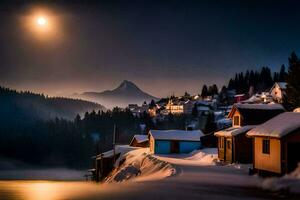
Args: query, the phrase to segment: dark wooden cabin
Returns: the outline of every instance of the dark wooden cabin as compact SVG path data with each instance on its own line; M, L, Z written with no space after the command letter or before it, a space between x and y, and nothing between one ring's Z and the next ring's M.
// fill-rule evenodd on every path
M240 163L251 163L252 161L252 141L251 139L246 137L246 133L250 130L256 126L250 125L250 126L238 127L234 127L228 128L224 130L216 132L215 135L218 139L218 156L219 160L231 163L237 162Z

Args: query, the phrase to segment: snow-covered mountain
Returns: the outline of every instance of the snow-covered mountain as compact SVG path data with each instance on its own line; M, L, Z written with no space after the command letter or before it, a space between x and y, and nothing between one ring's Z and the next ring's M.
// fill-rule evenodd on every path
M118 87L112 90L108 90L101 92L85 92L75 96L78 98L96 102L101 104L103 105L107 108L112 108L116 106L125 108L126 107L130 104L136 104L141 105L144 101L149 102L153 99L157 101L157 98L143 91L139 88L132 82L127 80L124 80Z

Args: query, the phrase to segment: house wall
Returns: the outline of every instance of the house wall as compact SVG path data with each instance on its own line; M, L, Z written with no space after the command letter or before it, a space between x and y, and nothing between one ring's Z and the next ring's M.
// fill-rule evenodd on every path
M170 154L171 150L171 142L169 141L156 140L155 142L155 146L154 153L157 154Z
M252 163L253 160L252 155L253 150L252 145L252 138L250 138L246 137L246 133L242 133L234 137L233 143L234 147L234 162L243 163Z
M263 144L263 137L255 137L254 140L254 167L255 169L268 171L276 173L281 173L281 143L279 139L271 138L270 141L270 154L263 154L262 152Z
M233 162L233 143L232 138L228 137L226 137L225 140L225 161L231 163Z
M218 156L219 160L224 161L225 159L225 138L223 137L218 137ZM222 146L221 144L222 142Z
M232 126L235 127L239 127L243 125L242 117L240 113L236 110L233 115L232 122ZM238 116L239 118L239 125L234 125L234 121L233 121L235 116Z
M274 88L272 89L271 94L273 97L275 99L280 102L281 102L282 98L282 91L278 85L276 84Z
M290 168L293 167L293 163L289 159L292 154L293 156L297 155L299 156L295 156L298 158L298 162L300 162L299 149L300 151L300 129L297 130L289 134L283 138L281 143L282 153L282 173L289 173L294 170ZM291 145L292 144L296 144L299 148L295 151L295 148L294 150L295 152L290 152L289 149L289 145Z
M146 141L138 143L136 139L134 138L133 142L129 145L135 147L148 147L149 145L148 141Z
M180 153L189 153L193 151L201 148L201 142L193 142L183 141L179 143L179 144Z
M170 154L171 152L171 141L165 140L154 140L152 136L150 139L150 152L156 154ZM201 148L201 145L202 147L200 140L199 142L183 141L179 141L179 153L189 153L193 151Z
M154 153L155 147L155 141L153 137L151 135L149 141L150 153Z

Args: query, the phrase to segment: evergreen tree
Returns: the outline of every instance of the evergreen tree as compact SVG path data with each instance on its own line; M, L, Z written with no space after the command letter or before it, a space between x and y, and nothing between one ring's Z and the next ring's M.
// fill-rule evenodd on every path
M201 94L202 99L203 98L207 96L208 96L208 89L206 85L203 85L202 91Z
M149 105L150 110L151 109L155 107L156 107L155 101L152 99Z
M293 52L289 58L289 66L288 73L286 79L287 84L286 93L286 98L284 98L285 104L289 107L287 108L293 109L297 107L300 107L300 67L300 61L297 56L295 52Z
M285 65L282 65L278 76L278 81L281 82L285 82L286 80L286 78L287 74L285 69Z

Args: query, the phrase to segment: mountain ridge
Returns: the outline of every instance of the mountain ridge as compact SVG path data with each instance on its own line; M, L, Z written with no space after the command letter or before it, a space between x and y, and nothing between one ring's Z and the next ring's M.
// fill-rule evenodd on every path
M108 108L112 108L116 106L121 107L125 107L129 105L127 104L142 104L144 101L149 102L153 99L153 100L157 100L158 98L151 95L145 92L139 88L136 84L131 81L125 80L123 80L119 86L114 89L110 90L105 90L101 92L96 92L90 91L88 92L84 92L78 96L77 97L87 100L99 103L99 104L103 105Z

